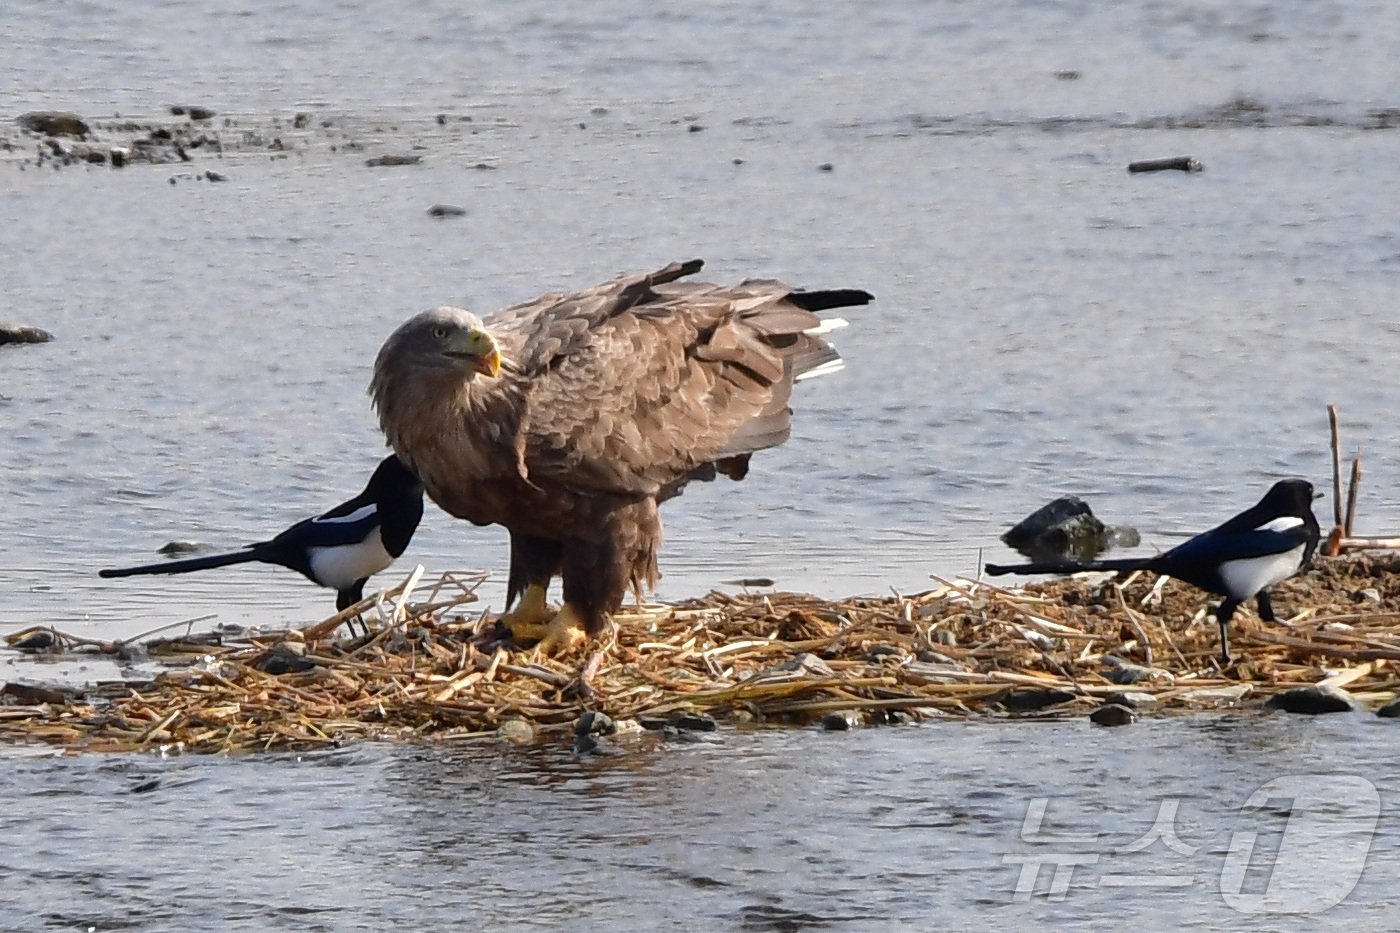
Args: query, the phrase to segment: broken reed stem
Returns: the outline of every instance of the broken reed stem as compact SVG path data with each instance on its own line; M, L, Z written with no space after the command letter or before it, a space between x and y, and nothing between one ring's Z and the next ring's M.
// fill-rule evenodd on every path
M1352 536L1357 505L1358 489L1361 476L1361 462L1359 455L1352 461L1350 477L1347 490L1345 515L1342 524L1344 535L1348 537Z
M1327 407L1330 431L1330 445L1332 465L1334 519L1334 526L1342 527L1344 522L1342 492L1340 436L1338 413L1336 405L1330 403Z

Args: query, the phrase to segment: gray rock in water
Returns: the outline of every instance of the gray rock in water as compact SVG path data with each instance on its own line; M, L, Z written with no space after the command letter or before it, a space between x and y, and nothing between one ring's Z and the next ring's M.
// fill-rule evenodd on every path
M168 556L187 555L199 553L208 549L207 546L196 542L173 540L158 548L157 553Z
M88 125L77 113L54 111L27 112L17 118L17 122L22 128L31 132L52 136L69 136L84 139L90 131Z
M436 204L429 208L427 212L430 216L437 218L442 218L456 216L462 216L467 213L466 209L460 206L443 204Z
M1281 710L1286 712L1312 715L1337 712L1348 712L1357 708L1354 699L1345 690L1326 684L1317 684L1288 690L1271 697L1265 704L1266 708Z
M1105 726L1119 726L1131 724L1136 721L1136 715L1130 707L1119 704L1106 704L1094 710L1089 717L1094 724Z
M1002 541L1012 548L1034 560L1091 559L1111 546L1134 546L1140 539L1136 530L1129 528L1109 528L1094 515L1087 503L1075 496L1061 496L1038 509L1002 535Z
M26 325L10 324L0 324L0 345L11 344L33 344L51 342L54 338L53 334L40 328Z

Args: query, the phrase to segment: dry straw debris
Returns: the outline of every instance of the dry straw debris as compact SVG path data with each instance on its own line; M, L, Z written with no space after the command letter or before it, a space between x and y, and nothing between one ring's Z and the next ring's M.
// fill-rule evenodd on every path
M971 580L941 581L926 593L833 601L791 593L719 593L672 606L646 606L620 615L611 638L586 657L542 658L510 646L487 613L471 611L483 575L448 574L420 587L421 567L399 587L300 631L174 637L142 642L144 652L173 666L149 681L96 684L80 690L13 683L0 688L0 738L85 750L219 752L316 747L358 739L415 740L526 739L571 731L585 709L654 726L688 713L728 720L807 724L828 718L873 723L951 716L1082 716L1111 697L1154 713L1257 706L1286 689L1320 682L1349 689L1359 704L1377 705L1394 699L1400 684L1400 555L1362 555L1320 560L1312 570L1278 587L1274 602L1290 623L1271 627L1242 612L1231 627L1237 659L1227 671L1217 666L1217 631L1202 593L1178 582L1139 573L1121 581L1102 574L1038 583L1014 591ZM85 641L45 628L29 628L5 637L11 649L53 652L131 650L132 644ZM356 612L378 617L370 634L336 640L333 635ZM592 670L593 695L581 695L580 667Z

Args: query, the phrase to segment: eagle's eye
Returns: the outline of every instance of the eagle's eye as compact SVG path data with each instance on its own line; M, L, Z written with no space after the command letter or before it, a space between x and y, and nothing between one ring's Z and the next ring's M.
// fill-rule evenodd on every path
M446 326L438 325L433 328L431 333L434 339L441 341L445 340L448 336L449 330Z

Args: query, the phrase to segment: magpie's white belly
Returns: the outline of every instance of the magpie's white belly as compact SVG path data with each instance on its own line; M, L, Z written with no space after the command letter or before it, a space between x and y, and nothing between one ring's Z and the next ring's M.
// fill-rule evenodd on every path
M1248 599L1259 592L1293 575L1299 569L1305 546L1300 544L1297 548L1277 554L1225 562L1220 565L1220 575L1229 594L1238 599Z
M385 569L393 563L393 558L384 547L378 530L358 544L334 547L314 547L309 549L310 564L316 579L324 585L340 590L350 586L355 582Z

